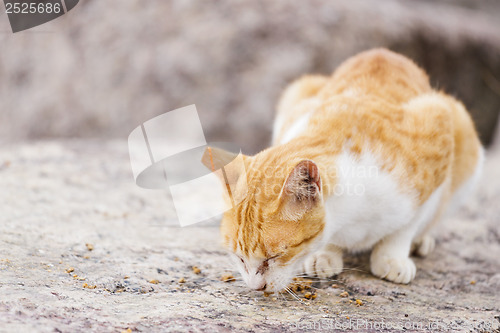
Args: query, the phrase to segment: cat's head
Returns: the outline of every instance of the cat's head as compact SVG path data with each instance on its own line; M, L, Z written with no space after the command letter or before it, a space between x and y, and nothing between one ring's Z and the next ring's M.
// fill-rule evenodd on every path
M277 292L288 286L298 272L303 261L319 244L325 227L322 182L318 166L311 160L289 157L273 149L266 150L252 157L243 156L243 163L236 167L232 163L228 164L235 156L222 150L208 149L205 154L202 162L209 167L214 165L214 159L218 165L227 165L225 169L226 177L221 179L235 200L228 198L234 206L224 214L221 225L221 233L224 246L228 249L244 280L251 289Z

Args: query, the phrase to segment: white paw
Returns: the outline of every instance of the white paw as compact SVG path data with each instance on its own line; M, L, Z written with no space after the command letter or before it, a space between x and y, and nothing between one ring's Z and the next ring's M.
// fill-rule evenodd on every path
M371 259L371 270L374 275L379 277L393 282L398 283L406 284L410 282L414 279L416 272L416 267L414 263L411 259L407 257L401 258L395 258L384 256Z
M316 276L320 278L327 278L342 272L343 266L342 254L340 253L329 251L319 251L306 258L304 264L303 269L306 274L310 276Z
M414 254L420 256L420 257L424 257L428 255L434 250L435 246L435 240L432 236L426 235L415 241L413 245L415 246Z

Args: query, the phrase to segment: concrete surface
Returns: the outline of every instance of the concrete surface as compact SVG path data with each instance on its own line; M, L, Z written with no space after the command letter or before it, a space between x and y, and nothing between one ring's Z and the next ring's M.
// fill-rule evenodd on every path
M368 274L367 255L347 256L344 272L334 281L317 282L313 284L317 299L298 301L288 295L271 295L265 298L262 293L249 291L232 268L219 244L217 222L183 228L177 225L175 212L166 192L145 190L134 186L125 141L94 142L90 141L50 141L0 146L0 332L71 332L84 331L117 332L128 330L142 332L244 332L306 331L338 327L356 331L401 331L385 327L406 325L406 331L497 331L500 324L500 179L499 174L500 152L490 153L479 192L456 216L442 224L437 249L428 259L416 259L418 271L415 281L406 287L379 280ZM226 273L233 273L237 281L224 283L220 279ZM192 265L201 268L200 275L193 272ZM349 297L338 296L346 290ZM421 329L412 325L429 325ZM355 305L358 298L364 305Z

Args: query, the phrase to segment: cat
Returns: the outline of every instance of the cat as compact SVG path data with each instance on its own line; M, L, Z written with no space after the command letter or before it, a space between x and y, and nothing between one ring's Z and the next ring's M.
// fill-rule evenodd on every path
M334 276L343 270L343 253L371 250L370 267L373 275L397 283L407 284L415 278L416 267L409 255L427 256L436 245L431 231L436 222L455 208L469 195L480 174L484 153L473 123L463 104L447 94L432 89L427 76L412 60L386 49L372 49L349 58L330 76L307 75L291 83L284 91L278 105L273 131L273 145L254 156L243 156L244 168L227 166L225 171L230 177L221 178L233 195L245 193L241 201L223 215L221 226L222 241L230 252L246 284L252 289L269 292L279 291L288 286L299 271L322 278ZM234 159L234 154L214 147L206 150L202 160L207 167L213 168L214 162L224 166Z

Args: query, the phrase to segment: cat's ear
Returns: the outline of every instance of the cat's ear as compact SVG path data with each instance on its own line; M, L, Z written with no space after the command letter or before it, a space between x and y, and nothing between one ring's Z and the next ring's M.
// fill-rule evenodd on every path
M227 185L233 186L238 180L241 175L245 173L246 165L248 163L249 157L242 154L237 154L215 147L207 147L202 157L202 162L207 168L213 172L217 170L224 170L224 178L220 180Z
M295 166L285 182L280 196L283 206L283 211L284 218L292 220L297 220L305 213L322 201L322 186L321 179L318 167L312 160L303 160Z

